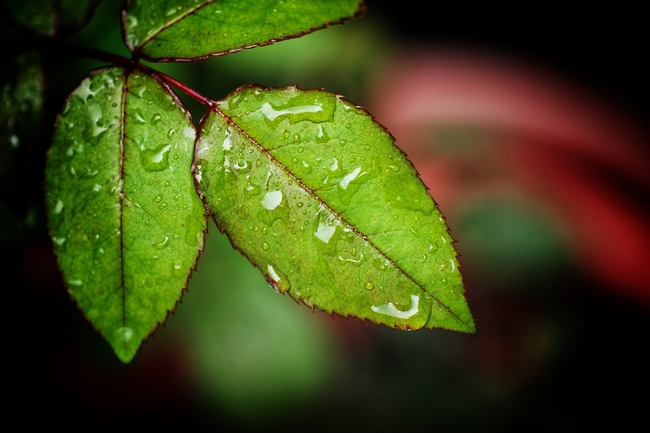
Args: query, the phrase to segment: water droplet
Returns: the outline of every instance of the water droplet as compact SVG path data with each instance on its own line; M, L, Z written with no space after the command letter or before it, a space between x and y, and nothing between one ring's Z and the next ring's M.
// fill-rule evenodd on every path
M158 203L159 202L162 200L162 196L160 195L158 195L158 196L154 198L154 202Z
M116 334L118 338L119 339L125 342L128 342L133 336L133 331L131 328L127 327L121 327L116 330Z
M61 213L64 206L63 202L60 200L58 200L53 211L55 215L56 214L60 214Z
M165 235L163 240L159 242L152 242L152 246L156 249L162 249L166 248L169 244L169 237Z
M268 231L266 227L265 226L262 230L262 234L265 235L266 235Z
M263 250L265 250L265 251L269 249L270 247L271 246L267 243L265 241L262 246Z
M273 121L278 117L285 115L294 115L306 113L315 113L321 111L322 107L318 105L312 105L292 106L282 109L278 109L274 108L266 101L259 110L268 120Z
M418 311L419 301L419 296L415 295L410 295L411 301L411 308L406 311L402 311L398 310L392 302L379 306L371 306L371 310L377 313L387 315L401 319L408 319L415 315Z
M163 170L169 167L168 157L171 147L170 143L166 145L162 145L153 150L148 149L142 150L141 162L146 171L158 171Z
M151 120L152 123L155 124L159 122L162 118L162 117L159 113L155 113L157 114L154 114Z
M140 109L136 109L134 112L134 116L135 118L138 122L143 124L147 122L146 121Z
M262 202L263 207L268 210L273 210L281 204L282 198L282 191L272 191L266 193Z
M325 220L325 221L321 220L318 227L316 232L314 232L314 236L315 236L322 241L329 244L330 239L334 234L336 230L336 224L330 221Z
M340 184L341 188L346 189L350 183L351 182L358 177L361 170L361 167L359 166L350 173L343 177L343 178L340 182Z
M244 189L246 197L252 197L260 194L260 188L258 185L251 183L252 184L248 184Z
M297 151L299 152L297 153L301 153L305 150L304 149L303 147L299 147Z
M274 269L272 265L268 264L267 269L269 273L269 275L273 281L278 282L282 279L280 277Z
M57 245L59 246L63 245L63 244L66 240L66 238L60 237L52 237L53 242Z
M367 281L364 286L366 290L372 290L374 287L374 283L370 281Z
M167 136L170 140L172 138L176 131L174 130L176 129L170 129L167 134Z

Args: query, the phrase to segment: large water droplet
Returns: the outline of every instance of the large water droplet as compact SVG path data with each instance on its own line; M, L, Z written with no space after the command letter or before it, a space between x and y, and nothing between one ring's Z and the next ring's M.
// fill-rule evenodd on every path
M152 246L156 249L162 249L166 248L169 244L170 239L169 238L169 237L165 235L163 240L159 242L152 242Z
M419 296L415 295L410 295L411 301L411 308L406 311L401 311L396 308L392 302L379 306L371 306L372 311L381 314L387 315L401 319L408 319L415 315L418 311L419 301Z
M271 106L268 102L265 102L259 110L268 120L273 121L279 116L288 115L294 115L306 113L315 113L321 111L322 107L319 105L312 105L292 106L282 109L276 109Z
M343 178L340 182L340 184L341 188L346 189L350 183L351 182L358 177L361 170L361 167L359 166L351 172L345 176Z
M276 282L278 282L282 279L280 277L274 269L272 265L269 264L267 267L268 272L271 279Z
M158 171L163 170L169 167L168 156L169 152L171 148L171 143L166 145L162 145L153 150L145 149L142 153L141 162L146 171Z
M263 207L268 210L273 210L281 204L282 198L282 191L272 191L266 193L262 202Z

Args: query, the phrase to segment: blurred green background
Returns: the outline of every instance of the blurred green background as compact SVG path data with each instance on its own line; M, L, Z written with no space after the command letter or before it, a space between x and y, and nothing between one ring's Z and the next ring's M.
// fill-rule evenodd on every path
M545 137L513 134L499 125L399 121L400 104L387 96L392 85L389 70L411 63L410 72L427 71L412 59L428 47L492 52L585 81L643 120L648 103L606 71L594 72L594 58L566 60L572 44L573 25L560 20L557 34L540 42L533 29L518 35L525 23L490 31L497 21L484 23L478 10L472 25L459 17L444 24L444 11L433 17L420 11L397 10L393 3L369 1L367 16L298 39L193 63L152 65L216 100L248 82L274 87L292 84L339 93L381 117L409 155L446 215L464 265L468 299L478 327L478 337L443 331L400 332L311 310L271 290L262 277L211 223L206 247L182 303L129 365L122 365L69 299L57 269L42 212L40 182L30 182L28 217L16 220L2 214L3 287L8 294L5 318L9 344L6 348L12 405L22 413L21 426L47 421L47 425L211 429L230 431L283 430L340 430L383 431L412 428L446 431L490 432L517 429L587 430L610 420L620 425L641 420L645 403L632 392L650 386L650 358L644 347L650 327L650 284L638 276L630 290L599 274L576 253L582 244L571 235L582 224L579 218L565 218L555 202L536 189L482 188L499 178L520 185L517 175L509 176L504 143L520 142L537 146ZM632 209L627 215L647 230L650 189L644 178L617 166L614 176L583 154L568 156L597 171L585 185L604 185ZM127 56L118 25L121 1L103 1L88 25L69 40ZM90 69L106 64L82 58L48 59L46 118L52 119L61 102ZM204 108L180 93L198 123ZM1 32L17 48L25 41L6 26ZM638 251L649 251L644 232L638 234ZM417 132L418 139L397 134L401 128ZM444 172L459 182L445 188ZM647 258L635 254L640 264L650 267ZM648 157L647 140L640 154ZM28 176L43 177L37 168ZM610 61L621 61L617 52Z

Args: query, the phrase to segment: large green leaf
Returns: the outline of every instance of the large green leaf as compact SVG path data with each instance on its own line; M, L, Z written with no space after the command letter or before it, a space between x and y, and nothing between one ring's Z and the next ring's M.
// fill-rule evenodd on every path
M188 113L171 91L159 81L144 73L116 67L94 72L70 95L58 119L46 166L46 202L52 238L61 269L70 292L86 316L108 341L123 362L130 361L143 340L163 321L179 300L203 244L206 224L204 207L196 193L190 170L196 132Z
M6 10L6 19L24 29L43 37L53 37L63 34L68 34L82 27L90 18L100 0L21 0L19 1L9 1L3 6Z
M464 288L455 252L443 218L411 164L393 143L393 138L362 109L343 100L341 96L321 91L303 91L293 87L270 89L250 86L239 89L218 104L203 118L195 157L194 170L201 194L220 229L228 235L234 245L258 267L272 286L309 306L403 329L437 327L475 333L475 326L463 295Z
M156 0L131 0L123 15L123 24L126 43L130 50L150 60L187 60L228 53L293 37L297 37L362 13L364 6L362 1L358 0L179 0L167 0L163 6Z

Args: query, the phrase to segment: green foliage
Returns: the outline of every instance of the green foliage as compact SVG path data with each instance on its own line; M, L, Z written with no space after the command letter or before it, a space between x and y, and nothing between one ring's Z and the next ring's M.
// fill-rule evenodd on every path
M59 263L70 292L88 318L111 344L119 357L126 362L131 360L141 343L176 305L201 250L206 223L203 206L196 193L190 170L195 133L190 117L167 86L152 77L137 71L133 72L118 67L93 72L69 97L63 112L59 114L46 169L46 200L52 237Z
M98 51L83 51L118 65L92 71L68 97L56 121L45 173L46 205L53 244L67 287L82 311L125 363L131 361L141 344L174 309L203 248L207 209L221 230L279 292L285 293L311 307L405 330L437 327L472 333L476 330L467 305L457 258L443 218L405 155L394 145L392 136L361 108L347 102L341 96L320 90L303 91L294 86L280 89L244 86L217 103L170 77L137 62L140 57L155 60L195 60L298 36L357 15L366 7L359 1L167 1L163 10L156 1L129 1L123 13L124 38L133 56L131 60ZM39 91L23 92L15 74L5 78L1 144L9 148L20 119L37 118ZM197 133L187 109L170 88L171 84L208 107ZM38 69L37 60L17 61L19 71ZM33 90L39 73L24 74ZM31 116L18 113L15 106L25 106ZM85 2L86 15L95 2Z
M145 0L132 0L125 11L124 20L125 41L130 50L150 60L184 59L193 60L211 55L220 55L305 34L359 13L362 4L357 0L272 0L180 0L166 1L164 9L157 3Z
M458 302L455 293L463 293L462 281L453 249L443 247L452 244L441 215L403 153L393 145L393 138L363 110L343 100L340 96L320 91L301 91L296 88L266 89L253 86L238 90L222 101L203 120L196 152L196 173L200 191L218 225L276 289L310 306L399 328L438 327L473 332L473 323L464 302Z

